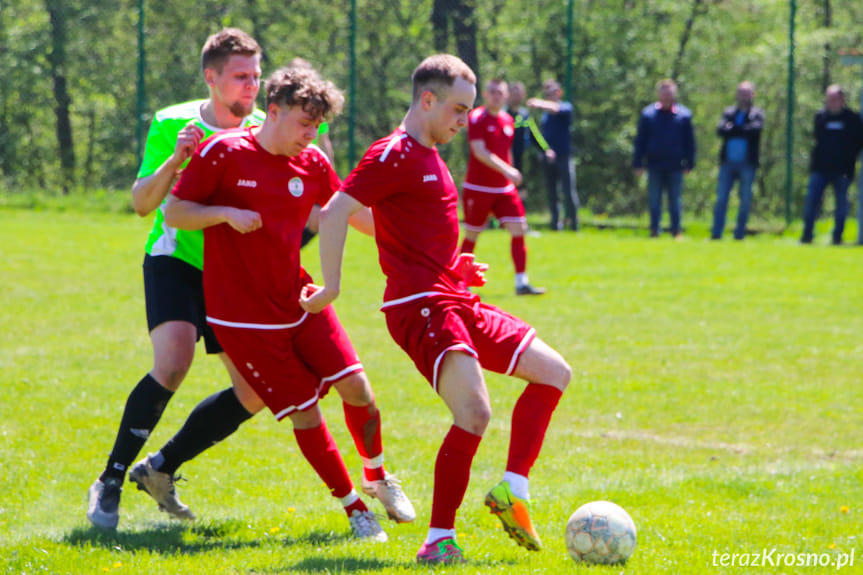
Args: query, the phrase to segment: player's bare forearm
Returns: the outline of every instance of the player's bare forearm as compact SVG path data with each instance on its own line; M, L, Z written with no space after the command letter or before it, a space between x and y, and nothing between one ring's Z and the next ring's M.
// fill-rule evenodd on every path
M259 229L262 225L261 215L256 212L225 206L210 206L187 200L181 200L171 195L166 204L164 212L165 221L169 226L185 230L198 230L225 223L241 233L248 233Z
M180 164L176 164L172 155L151 175L136 179L132 187L133 208L139 216L144 217L159 207L170 191L175 178L176 171Z
M182 167L184 163L194 152L204 135L203 131L191 121L179 131L174 147L174 151L153 174L136 180L132 187L133 206L137 214L143 217L159 207L170 191L178 170Z
M375 233L373 217L370 208L363 208L349 217L349 225L358 231L373 238Z
M362 204L342 192L337 192L320 212L319 221L319 249L322 274L324 285L320 289L306 290L301 294L300 303L304 310L311 313L318 313L338 297L340 290L342 264L348 224L351 216L363 209Z
M505 176L516 185L520 185L521 181L521 176L520 172L504 160L489 150L483 140L475 140L470 142L471 153L482 163L492 169Z
M560 103L554 101L537 98L529 98L526 103L528 107L530 107L553 113L558 113L560 110Z

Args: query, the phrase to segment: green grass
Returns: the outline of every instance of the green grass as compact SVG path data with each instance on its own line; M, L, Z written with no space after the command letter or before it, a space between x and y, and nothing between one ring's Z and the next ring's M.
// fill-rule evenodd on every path
M515 379L488 376L495 414L475 461L471 483L458 518L459 535L470 561L466 566L435 570L441 573L630 573L634 574L775 573L835 573L835 567L713 567L713 553L755 553L776 547L778 553L856 553L854 573L863 566L863 410L863 249L824 246L802 247L790 236L763 236L743 242L649 240L628 232L547 233L529 240L531 280L550 289L542 299L515 298L506 233L494 230L481 237L477 255L492 265L483 298L527 319L573 365L574 379L554 418L531 484L535 522L547 548L533 555L509 542L480 501L504 470L510 410L522 386ZM382 546L359 545L350 540L344 516L299 453L287 422L278 425L266 411L244 425L237 434L182 468L181 496L201 518L191 527L168 520L145 495L126 488L119 532L107 535L89 528L84 515L87 488L104 464L128 392L150 366L140 267L149 221L125 214L26 211L6 208L0 216L0 573L426 573L412 562L429 520L434 457L450 421L446 410L389 337L378 306L383 286L372 241L351 235L339 313L363 359L382 407L388 467L400 476L419 513L416 524L387 527L392 541ZM579 568L567 557L562 536L567 517L583 502L610 498L629 510L639 529L638 549L625 568ZM153 451L173 434L196 403L228 383L219 362L200 355L147 446ZM321 404L355 478L361 467L334 396ZM317 248L306 254L308 268L317 276Z

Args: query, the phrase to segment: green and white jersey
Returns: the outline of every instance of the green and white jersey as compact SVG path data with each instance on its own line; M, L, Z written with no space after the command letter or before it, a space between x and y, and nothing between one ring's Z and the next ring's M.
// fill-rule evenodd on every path
M173 153L179 131L192 121L204 131L205 139L221 129L206 123L202 118L200 110L206 100L197 100L168 107L157 112L149 129L143 160L137 177L142 178L153 174ZM199 269L203 268L203 232L178 230L165 224L163 211L165 203L157 211L155 221L146 244L146 252L151 255L166 255L175 257ZM242 128L262 124L265 118L265 113L257 109L243 120Z

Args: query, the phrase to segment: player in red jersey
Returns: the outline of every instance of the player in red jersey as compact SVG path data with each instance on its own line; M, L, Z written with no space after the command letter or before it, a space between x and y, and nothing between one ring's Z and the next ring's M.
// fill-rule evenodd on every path
M465 230L461 253L473 253L479 235L485 228L489 213L493 213L500 223L511 235L511 253L515 269L515 290L517 295L542 295L546 290L530 285L526 271L527 253L525 242L527 227L524 207L516 188L522 181L522 175L512 164L512 145L515 132L513 118L503 109L508 97L507 83L500 79L492 79L487 82L483 91L484 106L476 108L469 113L468 132L470 155L462 194L465 223Z
M571 369L560 355L537 337L529 324L481 301L467 287L484 283L484 266L474 262L471 254L458 254L458 191L435 145L449 142L465 125L476 94L474 73L463 61L452 55L438 55L425 59L413 73L412 102L402 125L396 132L372 145L356 168L321 212L320 245L324 287L305 286L300 304L309 312L319 312L339 295L346 228L350 216L371 206L380 263L387 279L383 308L391 336L408 354L451 411L454 422L442 444L435 463L434 492L429 533L416 558L419 562L444 563L464 561L455 539L455 516L468 486L471 463L491 415L489 397L481 369L510 374L529 382L514 408L507 465L503 480L488 493L485 502L502 522L508 533L522 546L536 551L542 546L528 514L528 474L539 453L552 414L571 377Z
M342 503L357 537L386 541L386 534L357 494L317 403L332 385L341 396L348 425L364 464L363 486L367 493L380 497L381 483L396 500L388 512L396 521L413 521L414 510L400 488L384 471L379 415L371 388L357 356L332 307L310 316L299 305L300 290L312 280L299 263L302 231L314 204L324 204L341 184L324 153L309 144L316 136L320 121L341 109L344 96L329 82L325 82L310 68L286 68L276 71L267 82L267 117L261 127L221 132L201 144L174 189L165 211L166 223L181 229L204 229L204 291L207 303L207 319L234 365L279 420L290 417L300 449L331 492ZM352 223L369 234L373 231L369 213L359 213Z

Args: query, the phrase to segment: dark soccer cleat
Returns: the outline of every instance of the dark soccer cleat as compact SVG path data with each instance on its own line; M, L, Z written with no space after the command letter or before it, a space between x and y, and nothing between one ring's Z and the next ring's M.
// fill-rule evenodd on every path
M122 480L109 477L104 480L98 479L92 484L88 491L89 499L87 518L92 525L104 529L116 530L119 520L119 503L122 490Z
M520 296L525 295L541 295L546 293L546 288L536 288L529 284L525 284L516 288L516 295Z

